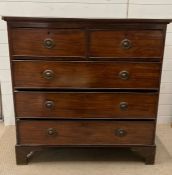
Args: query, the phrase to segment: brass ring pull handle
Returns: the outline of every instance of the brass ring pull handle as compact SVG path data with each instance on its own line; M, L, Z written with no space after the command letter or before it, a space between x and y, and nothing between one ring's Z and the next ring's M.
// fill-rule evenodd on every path
M125 39L121 41L121 47L124 49L130 49L132 46L132 42L130 40L126 39Z
M57 135L57 131L53 128L48 128L47 130L47 134L52 136L53 135Z
M44 78L47 79L53 79L54 77L54 72L51 70L46 70L42 73Z
M55 106L53 101L49 101L49 100L45 102L45 106L47 109L51 109L55 107L53 106Z
M127 110L128 108L128 103L126 102L121 102L120 105L120 109L123 110Z
M55 45L54 40L50 38L48 38L44 40L43 43L44 47L48 49L50 49L54 47Z
M115 130L115 135L119 137L123 137L127 135L127 132L123 129L119 128Z
M119 72L119 77L123 80L128 80L129 78L129 72L124 70L124 71Z

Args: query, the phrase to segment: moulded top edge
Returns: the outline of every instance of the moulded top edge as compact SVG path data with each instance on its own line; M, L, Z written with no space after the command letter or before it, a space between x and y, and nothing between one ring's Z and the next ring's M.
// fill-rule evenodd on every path
M27 17L7 16L3 16L2 19L8 22L71 22L69 21L74 22L108 22L125 23L163 23L167 24L171 22L172 22L172 19L148 19L140 18L142 19L134 18L58 18L52 17L54 18L40 17Z

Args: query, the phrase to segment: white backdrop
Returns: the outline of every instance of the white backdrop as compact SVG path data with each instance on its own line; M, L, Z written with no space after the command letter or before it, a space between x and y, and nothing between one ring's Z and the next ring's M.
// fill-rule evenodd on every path
M0 16L22 16L57 17L76 17L83 18L81 17L92 18L172 18L172 0L0 0ZM0 19L0 78L2 94L3 112L6 125L14 124L14 114L12 94L11 81L9 59L8 47L7 34L6 23ZM160 123L167 123L172 121L172 24L168 26L166 43L164 59L163 71L161 87L160 102L159 101L158 121Z

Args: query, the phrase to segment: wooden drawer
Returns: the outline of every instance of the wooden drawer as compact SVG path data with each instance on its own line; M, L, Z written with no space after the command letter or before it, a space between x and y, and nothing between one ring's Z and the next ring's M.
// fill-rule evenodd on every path
M40 61L14 61L13 64L14 73L13 71L14 86L17 88L76 88L119 88L159 88L160 75L161 65L160 63L142 63L108 62L62 62Z
M97 145L101 144L104 145L133 144L135 145L140 144L153 144L153 140L154 134L153 135L155 125L154 122L142 121L144 122L130 121L72 121L60 121L62 120L56 121L28 121L26 120L18 122L19 140L19 144L34 144L47 145L45 144L52 145L86 145L90 144Z
M29 56L57 56L61 57L65 56L70 57L70 56L77 57L81 57L85 56L85 35L84 31L76 29L71 30L59 29L41 29L27 28L23 29L17 28L19 29L13 29L11 33L12 49L13 47L12 54L12 55Z
M123 93L115 92L117 93L109 92L84 92L44 92L46 93L40 92L15 92L16 116L19 118L126 118L133 119L156 118L157 108L158 94L154 93Z
M90 57L110 57L119 58L117 57L124 58L137 58L139 61L139 58L145 58L149 57L149 58L153 57L159 59L162 57L163 51L163 31L159 30L125 30L121 31L115 30L117 31L111 30L103 30L97 31L99 30L90 32Z
M18 126L18 134L19 144L31 144L36 145L34 144L43 145L91 145L115 145L122 144L126 145L133 144L131 145L153 144L154 132L155 123L151 121L143 121L141 122L135 121L86 121L88 120L82 121L70 121L66 120L66 121L61 120L57 121L29 121L26 120L17 122Z

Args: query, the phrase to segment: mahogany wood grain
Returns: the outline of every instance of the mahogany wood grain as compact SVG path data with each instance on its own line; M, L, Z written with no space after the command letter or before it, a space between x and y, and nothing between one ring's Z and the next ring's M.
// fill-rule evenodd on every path
M161 66L161 64L157 63L136 63L126 62L128 63L122 62L62 62L40 61L13 61L14 76L14 87L37 88L136 88L159 88L159 81ZM49 70L53 71L53 79L45 79L42 74L45 70ZM122 71L128 71L130 77L126 80L120 78L119 73Z
M157 93L131 93L99 92L47 92L15 92L16 116L18 118L63 118L67 119L74 118L118 118L122 119L131 118L137 119L152 118L156 118L157 105L158 95ZM127 103L125 108L121 110L121 106L123 102ZM46 105L48 102L53 103L49 108Z
M144 158L146 164L153 164L155 159L155 131L157 116L158 102L160 82L167 24L171 22L171 19L96 19L52 18L14 17L2 17L7 21L9 41L10 60L11 66L15 107L17 139L16 150L16 164L27 164L28 159L35 151L42 150L49 148L72 147L109 147L113 148L118 147L127 147ZM118 105L122 103L125 110L121 111Z
M84 31L78 29L74 30L64 30L66 29L61 30L49 29L50 28L44 29L37 29L27 28L23 29L17 28L18 29L13 29L11 35L11 40L13 48L12 53L13 55L42 56L84 56L85 54L85 35ZM54 46L55 47L50 48L46 48L44 45L44 41L45 39L49 39L53 40Z
M18 121L19 141L20 144L30 144L30 145L34 144L43 145L67 145L65 144L74 145L81 144L85 145L90 144L95 145L102 144L109 145L114 144L112 145L125 144L140 144L142 145L147 144L149 145L154 144L153 137L154 137L153 133L155 125L153 121L98 121L75 121L61 120L53 121L49 120L43 121L26 120ZM121 129L125 131L125 136L120 136L116 135L116 130ZM54 134L50 135L48 133L49 129L54 129Z
M100 31L102 30L98 31L92 31L90 34L90 56L93 57L124 57L128 58L133 57L137 58L139 60L140 57L155 57L160 58L162 57L163 49L163 31L159 30L115 30L117 31L109 30ZM122 48L122 43L121 43L125 38L131 42L131 47L127 49Z

